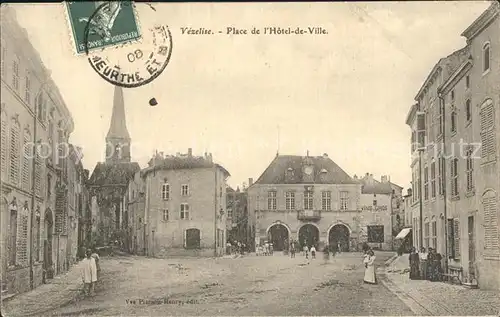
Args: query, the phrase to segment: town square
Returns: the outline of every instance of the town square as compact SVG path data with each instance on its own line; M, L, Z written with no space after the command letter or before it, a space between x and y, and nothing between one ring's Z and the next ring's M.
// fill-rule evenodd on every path
M487 316L500 314L500 4L496 1L305 3L151 3L128 1L74 1L42 4L1 3L1 191L0 228L2 316L163 316L167 315L398 316Z

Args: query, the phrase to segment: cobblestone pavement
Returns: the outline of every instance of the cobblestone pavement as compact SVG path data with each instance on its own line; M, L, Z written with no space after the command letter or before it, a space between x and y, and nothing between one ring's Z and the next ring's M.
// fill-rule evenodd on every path
M452 316L497 316L500 308L500 292L477 289L471 289L458 285L441 282L435 282L416 280L410 280L408 273L403 274L397 273L386 273L387 279L383 280L388 288L397 293L403 296L405 303L411 307L415 314L422 315L432 315L437 316L441 315Z
M319 258L306 264L304 258L299 256L294 259L281 255L262 257L251 256L232 259L198 259L194 258L174 259L156 259L140 257L129 257L102 259L103 278L95 297L87 298L76 296L64 305L52 305L52 310L46 297L38 296L30 296L31 309L35 308L38 303L42 304L43 309L31 310L12 310L12 301L8 308L7 316L41 315L45 316L124 315L130 316L139 315L163 316L168 315L413 315L406 306L381 284L377 285L366 285L362 283L363 271L360 253L343 253L326 264ZM392 254L378 253L379 266Z
M81 272L77 263L71 267L69 271L60 275L55 276L48 284L44 284L29 292L19 294L3 302L1 308L2 316L7 316L11 317L18 316L45 316L55 310L70 304L78 302L84 299L83 290L83 285L81 279ZM126 270L118 265L122 260L122 257L113 257L109 258L102 258L102 262L104 262L106 267L114 269L103 276L103 282L112 279L116 275ZM97 285L96 290L102 289L102 285Z
M405 263L401 264L391 265L390 269L397 272L390 272L390 270L385 274L381 274L382 282L386 286L410 307L415 314L420 315L432 315L437 316L441 315L452 316L488 316L493 315L498 316L500 305L500 292L477 289L470 289L463 286L440 282L434 282L409 279L409 273L400 274L401 268L406 268L407 259L403 259Z

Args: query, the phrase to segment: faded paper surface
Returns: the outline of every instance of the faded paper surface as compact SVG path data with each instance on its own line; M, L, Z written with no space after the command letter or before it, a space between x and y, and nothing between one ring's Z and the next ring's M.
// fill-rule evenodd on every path
M490 6L490 2L298 3L132 3L127 17L115 7L96 1L92 15L100 10L102 25L70 15L69 4L3 4L2 51L2 106L6 115L5 133L6 163L11 157L11 143L23 149L23 140L45 143L54 154L43 163L43 173L22 170L37 160L6 165L1 174L7 206L17 197L18 225L27 220L25 228L3 240L4 284L20 295L5 303L8 314L45 313L107 315L238 314L375 315L415 313L381 283L372 288L362 284L362 258L354 237L368 237L368 225L383 226L379 267L394 254L395 218L390 194L375 203L377 192L363 197L353 176L373 178L396 185L401 205L412 180L410 130L405 122L416 95L437 61L466 45L461 33ZM121 252L121 257L102 261L103 279L92 299L85 297L63 304L78 291L56 290L61 299L44 300L37 309L27 301L44 299L42 279L74 271L81 248L107 245ZM253 256L266 241L274 241L269 228L278 223L287 257L250 258L229 263L184 256L190 229L200 229L198 257L226 254L226 239L235 246L243 240ZM197 173L148 177L150 162L158 153L180 157L196 156L221 165L215 176L215 190ZM72 160L92 177L101 162L126 163L124 170L104 171L100 178L110 181L115 173L124 175L125 184L84 183L75 176L61 175L58 169L58 139L73 146ZM334 269L317 264L323 260L323 247L334 244L342 252ZM316 268L303 265L302 245L317 245ZM67 211L57 215L60 179L67 176ZM323 175L348 175L334 189L320 186ZM251 195L246 189L271 170L268 183ZM240 207L245 216L245 234L238 231L243 222L227 218ZM293 185L294 196L281 190L298 172L302 176ZM345 238L329 238L335 224L343 224ZM358 210L353 214L325 216L325 210ZM297 263L289 255L291 240L298 240ZM226 185L246 193L242 199L227 194ZM19 141L12 141L11 124L19 124ZM11 229L8 216L2 216L2 235ZM13 247L27 249L15 258L8 258ZM309 183L317 186L309 204L307 187ZM86 51L81 41L104 47ZM198 204L189 200L205 195L211 198ZM28 270L7 275L11 271L34 267L31 278ZM196 219L202 211L216 217ZM264 210L278 210L282 214L266 215ZM302 225L311 225L303 239ZM35 112L40 121L33 132ZM164 251L169 262L159 262ZM268 167L283 156L283 163ZM183 249L170 256L169 249ZM114 79L105 71L117 71ZM32 190L39 197L32 203ZM17 156L29 155L29 148ZM30 291L30 278L36 286Z

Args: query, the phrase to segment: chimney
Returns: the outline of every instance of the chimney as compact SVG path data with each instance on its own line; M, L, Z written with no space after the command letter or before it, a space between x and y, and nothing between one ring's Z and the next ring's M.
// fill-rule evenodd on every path
M412 194L412 189L410 188L408 188L407 193L408 196L411 196Z
M188 148L188 157L192 157L192 148Z
M368 171L365 175L365 177L368 177L369 175Z
M328 158L328 154L326 153L324 153L323 156L323 158L326 158L324 159Z
M358 178L359 177L355 174L353 178L357 180Z
M209 153L208 156L208 160L211 162L213 162L212 153Z
M249 187L253 185L253 178L249 178L248 181L248 185Z
M383 175L382 177L381 175L381 182L383 183L387 183L388 181L388 176L387 175Z

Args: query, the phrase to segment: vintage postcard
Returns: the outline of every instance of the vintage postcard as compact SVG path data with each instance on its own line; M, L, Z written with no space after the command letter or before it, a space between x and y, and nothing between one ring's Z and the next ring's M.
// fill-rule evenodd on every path
M221 2L66 1L58 3L1 3L1 156L0 185L1 316L408 316L500 316L500 6L498 1L284 2L231 3Z

